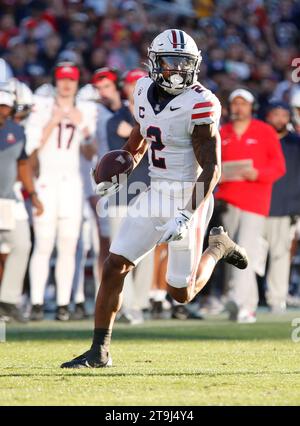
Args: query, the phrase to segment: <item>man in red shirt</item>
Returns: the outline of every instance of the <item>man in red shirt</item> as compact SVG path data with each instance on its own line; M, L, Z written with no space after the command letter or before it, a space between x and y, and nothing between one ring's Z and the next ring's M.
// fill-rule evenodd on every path
M265 218L269 213L273 183L285 173L285 162L277 134L271 126L252 117L254 98L250 92L244 89L237 89L229 96L231 122L223 126L220 131L222 142L222 164L223 172L216 198L225 201L227 205L227 209L223 216L223 223L229 234L240 245L246 248L250 261L248 268L242 272L230 267L228 272L229 296L230 301L227 305L231 318L238 321L251 323L256 321L255 313L258 302L258 295L256 273L260 269L259 265L262 258L262 238Z

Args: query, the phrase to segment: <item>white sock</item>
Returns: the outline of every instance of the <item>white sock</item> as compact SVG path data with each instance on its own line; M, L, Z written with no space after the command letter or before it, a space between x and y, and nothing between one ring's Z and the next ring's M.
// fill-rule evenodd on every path
M52 252L53 246L53 242L51 238L45 238L47 237L39 238L37 234L34 245L34 250L31 258L29 271L30 273L30 287L31 301L32 305L42 305L44 302L45 289L49 273L49 267L50 257Z
M153 295L152 297L155 302L163 302L165 300L167 293L165 290L159 289L155 289L157 290L151 290L153 291Z
M58 306L64 306L69 304L70 302L72 286L75 268L75 255L77 244L77 239L68 237L62 237L58 238L57 245L57 259L55 271L55 275L57 290L56 297Z

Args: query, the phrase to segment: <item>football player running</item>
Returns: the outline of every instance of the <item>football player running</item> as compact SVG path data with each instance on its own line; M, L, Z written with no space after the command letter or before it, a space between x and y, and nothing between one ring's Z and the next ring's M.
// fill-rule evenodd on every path
M110 344L112 329L116 314L121 307L123 283L127 273L134 268L143 257L158 244L167 241L169 254L167 273L168 293L180 303L189 303L208 281L218 261L222 259L241 269L246 268L248 261L245 251L230 239L222 227L212 228L209 238L209 245L202 255L203 238L213 210L213 191L220 177L221 170L220 139L218 129L221 107L217 98L197 81L197 76L202 57L193 39L183 31L175 29L165 31L156 37L148 50L149 68L149 77L141 78L137 83L134 96L135 102L135 116L137 123L123 148L132 154L136 166L148 149L151 186L139 195L121 224L118 233L112 242L109 255L105 263L102 279L96 302L94 335L91 348L83 354L61 365L62 368L111 367ZM162 214L160 210L172 204L175 208L169 215ZM101 183L96 185L96 191L101 195L105 195ZM140 215L136 216L133 210L138 208ZM147 214L150 205L151 214Z

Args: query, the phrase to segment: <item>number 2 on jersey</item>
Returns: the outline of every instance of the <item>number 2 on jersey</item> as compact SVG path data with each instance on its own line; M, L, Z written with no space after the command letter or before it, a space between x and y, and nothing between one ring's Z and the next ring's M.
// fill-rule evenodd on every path
M154 166L162 169L166 169L166 166L165 159L160 157L156 158L156 152L154 151L162 151L165 147L166 146L162 143L161 136L161 129L157 127L153 126L150 126L147 130L147 138L149 138L151 143L151 147L152 154L151 159L152 157L152 162Z
M70 136L67 143L66 149L69 149L74 135L75 127L73 124L62 125L62 123L59 123L58 128L58 147L59 149L63 147L61 145L62 137L62 133L63 129L71 129L70 134Z

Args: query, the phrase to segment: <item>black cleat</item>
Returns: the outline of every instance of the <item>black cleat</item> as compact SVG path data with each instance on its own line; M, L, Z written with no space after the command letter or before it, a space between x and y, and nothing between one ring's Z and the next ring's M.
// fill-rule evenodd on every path
M105 354L105 359L101 359L102 356L98 353L100 352L91 349L90 350L68 362L63 363L60 367L63 368L75 369L86 368L103 368L112 367L112 359L108 352Z
M176 305L172 307L172 309L171 318L174 319L183 320L187 320L189 316L189 313L185 305Z
M205 319L203 315L200 314L200 312L189 312L188 317L188 319L200 320L204 320Z
M163 302L161 301L154 301L153 299L152 304L151 311L152 319L162 319L163 317Z
M42 305L33 305L31 310L30 319L32 321L42 321L44 318L44 306Z
M20 323L24 323L28 322L28 320L23 314L22 310L15 305L10 303L0 302L0 320L4 321L5 322L15 321Z
M68 307L68 305L64 305L66 306L58 306L56 310L56 312L55 319L59 321L69 321L70 317L70 313Z
M89 318L89 316L86 311L84 304L85 303L79 303L75 305L75 309L74 310L70 315L70 319L73 320L83 320Z
M248 265L248 258L245 249L241 247L232 240L224 230L222 226L217 227L213 227L210 232L209 237L209 245L220 246L224 251L223 260L228 263L240 269L245 269Z
M230 300L230 301L227 302L225 306L226 311L229 313L229 318L227 318L231 321L237 321L238 317L239 310L238 306L235 302Z

